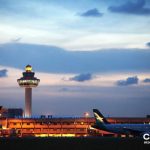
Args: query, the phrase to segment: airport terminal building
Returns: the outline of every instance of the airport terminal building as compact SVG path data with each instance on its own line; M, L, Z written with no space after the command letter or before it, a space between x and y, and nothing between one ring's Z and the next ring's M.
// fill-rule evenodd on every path
M0 132L0 136L3 137L15 136L20 137L30 136L39 137L78 137L83 136L81 137L90 136L118 136L112 133L100 130L93 129L91 126L95 123L95 118L84 118L86 117L78 118L29 118L9 118L1 117L0 120L0 127L1 125ZM138 124L140 123L145 124L149 124L150 122L150 118L107 118L110 123L115 123L115 124L119 123L123 124L126 123L133 124L131 123Z

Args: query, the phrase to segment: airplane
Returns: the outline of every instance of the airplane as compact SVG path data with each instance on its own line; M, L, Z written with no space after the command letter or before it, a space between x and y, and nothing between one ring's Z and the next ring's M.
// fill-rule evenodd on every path
M127 135L140 136L145 134L146 133L150 134L150 124L112 124L109 122L107 120L101 113L98 109L93 109L93 111L96 122L92 127L96 129L103 130L108 132L115 133L119 135L123 134Z

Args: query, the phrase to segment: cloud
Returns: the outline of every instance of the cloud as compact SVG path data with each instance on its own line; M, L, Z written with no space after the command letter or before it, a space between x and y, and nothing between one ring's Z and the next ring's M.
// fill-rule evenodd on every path
M91 9L81 14L80 16L87 17L99 17L103 16L103 13L99 12L97 8L93 8L95 9Z
M117 13L125 13L139 15L150 15L150 8L146 8L144 7L146 3L146 1L144 0L137 0L137 2L134 2L128 1L125 3L119 6L110 6L108 9L109 11Z
M57 91L62 92L74 92L72 93L77 92L81 92L82 91L83 93L83 89L79 86L66 86L61 88Z
M20 42L22 38L23 37L19 37L19 38L12 39L11 42Z
M13 0L14 1L10 0L1 0L0 3L0 7L1 13L5 14L5 18L7 16L11 16L13 19L14 15L19 16L23 17L22 18L22 20L25 16L32 17L37 17L37 14L40 10L36 7L39 7L40 4L42 8L42 4L44 3L40 2L35 3L35 1L34 0L28 1L30 0L21 0L23 1Z
M7 70L5 69L1 70L0 71L0 78L3 77L7 77Z
M146 46L149 47L150 47L150 42L146 43Z
M139 80L137 76L133 76L135 77L129 77L125 80L121 80L117 81L117 85L120 86L126 86L135 84L139 84L138 83Z
M150 83L150 78L147 78L142 81L145 83Z
M92 80L93 77L92 74L88 73L86 74L80 74L73 77L68 80L72 81L83 82L85 81Z
M84 73L88 73L95 72L93 73L111 72L120 71L118 72L131 71L148 71L150 67L150 51L142 49L102 49L99 51L68 51L64 49L59 48L59 47L39 45L33 44L28 44L16 42L17 43L14 43L0 44L0 64L3 66L18 68L22 69L26 65L26 61L27 63L32 65L38 71L56 73L72 73L79 74L83 72ZM22 57L22 56L26 56L27 57Z
M60 89L59 92L68 92L70 90L68 88L64 87Z

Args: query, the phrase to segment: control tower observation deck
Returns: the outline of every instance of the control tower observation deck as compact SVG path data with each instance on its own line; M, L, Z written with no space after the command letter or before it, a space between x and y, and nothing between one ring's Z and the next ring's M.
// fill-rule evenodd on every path
M22 73L23 75L24 76L17 80L17 81L20 87L26 88L25 89L25 116L26 118L30 118L32 115L32 89L33 87L37 87L40 81L40 80L35 77L34 78L34 74L36 73L32 72L32 67L31 65L27 65L25 68L25 72Z

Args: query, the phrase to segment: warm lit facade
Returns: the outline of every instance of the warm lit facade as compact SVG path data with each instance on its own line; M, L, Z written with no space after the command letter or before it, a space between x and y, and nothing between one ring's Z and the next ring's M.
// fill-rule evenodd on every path
M95 119L93 118L40 118L34 119L36 118L29 119L25 118L17 119L19 118L14 119L8 118L1 118L0 120L1 130L0 135L3 136L16 136L20 137L29 136L43 137L54 136L77 136L75 137L82 136L115 136L117 135L108 132L92 129L91 126L95 123ZM112 123L150 123L150 118L108 118L108 121Z

